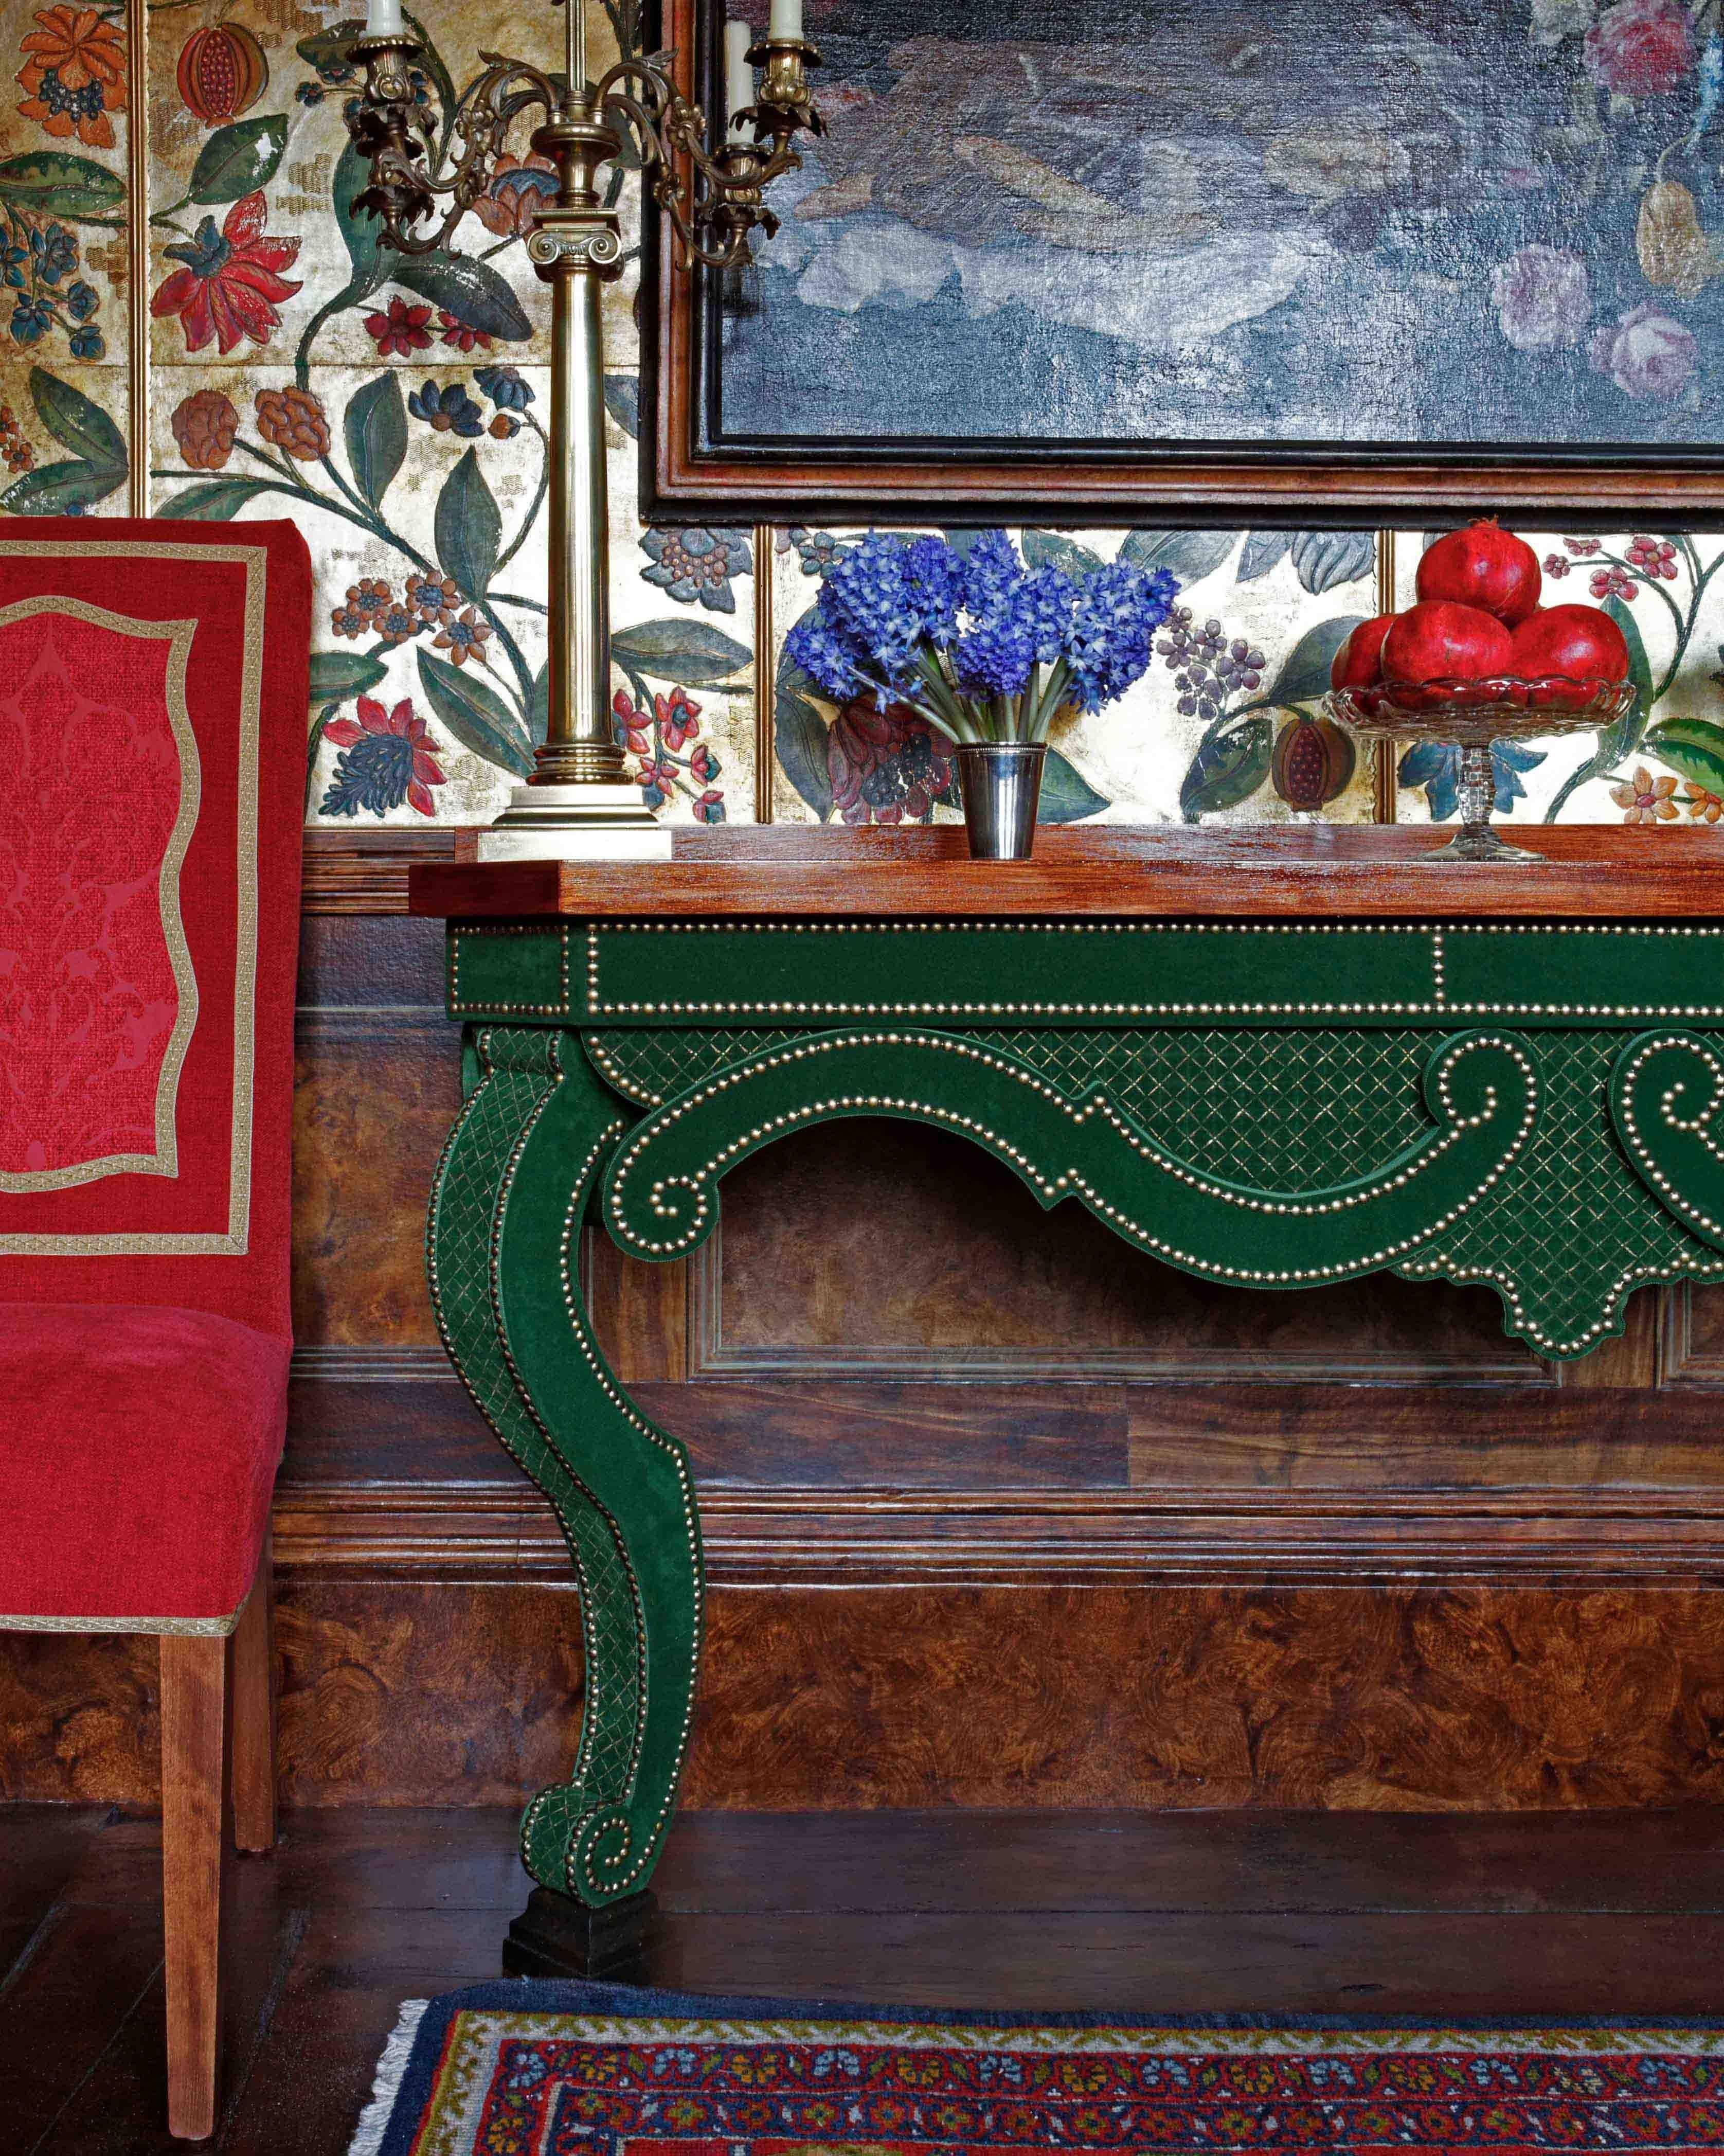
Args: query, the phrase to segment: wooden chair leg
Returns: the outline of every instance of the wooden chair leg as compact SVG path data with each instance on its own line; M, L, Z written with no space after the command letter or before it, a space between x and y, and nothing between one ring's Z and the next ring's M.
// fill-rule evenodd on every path
M251 1593L232 1640L232 1766L234 1843L240 1851L261 1852L273 1848L276 1838L275 1729L273 1676L273 1571L270 1541L266 1537Z
M169 2132L179 2138L203 2139L214 2129L218 1945L223 1828L228 1640L220 1636L164 1637L160 1641L163 1862Z

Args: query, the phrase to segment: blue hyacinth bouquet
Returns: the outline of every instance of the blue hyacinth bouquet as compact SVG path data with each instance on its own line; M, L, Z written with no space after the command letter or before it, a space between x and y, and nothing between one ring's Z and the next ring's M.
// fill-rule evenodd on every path
M815 607L786 639L790 660L831 696L846 703L859 695L910 705L956 743L1044 742L1054 715L1067 706L1093 712L1121 696L1149 667L1153 635L1167 619L1179 586L1171 572L1117 561L1101 564L1077 579L1053 565L1030 570L1003 531L986 531L962 552L942 537L873 533L833 561Z

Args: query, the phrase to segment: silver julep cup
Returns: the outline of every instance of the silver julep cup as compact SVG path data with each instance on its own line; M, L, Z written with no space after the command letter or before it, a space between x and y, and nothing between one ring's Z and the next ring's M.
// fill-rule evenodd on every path
M991 860L1024 860L1031 856L1046 743L1005 742L957 745L955 750L972 858Z

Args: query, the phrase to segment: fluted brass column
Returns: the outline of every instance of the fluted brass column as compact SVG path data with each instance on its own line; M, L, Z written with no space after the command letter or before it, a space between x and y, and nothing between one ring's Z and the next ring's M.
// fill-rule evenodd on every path
M548 505L547 732L531 779L514 789L510 807L478 837L479 858L487 861L529 858L667 860L671 853L670 831L648 810L614 738L610 708L608 503L606 471L603 286L620 275L622 251L617 213L603 204L595 181L599 168L618 155L622 141L586 97L534 131L531 147L556 163L560 182L557 200L540 212L527 254L552 293L552 361Z

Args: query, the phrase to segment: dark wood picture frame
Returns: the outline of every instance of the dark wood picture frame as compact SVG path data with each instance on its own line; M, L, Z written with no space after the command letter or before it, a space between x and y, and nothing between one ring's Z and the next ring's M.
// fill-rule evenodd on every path
M1190 526L1285 522L1342 528L1451 521L1465 512L1499 511L1525 523L1547 516L1573 530L1666 517L1701 526L1724 512L1724 445L1630 446L1285 442L1048 443L911 439L765 444L726 439L720 418L718 280L674 264L668 220L649 218L643 259L659 270L643 277L641 485L644 511L649 521L788 522L994 519L1075 525L1177 521ZM719 12L711 0L661 0L660 42L674 49L680 85L710 112L720 103Z

